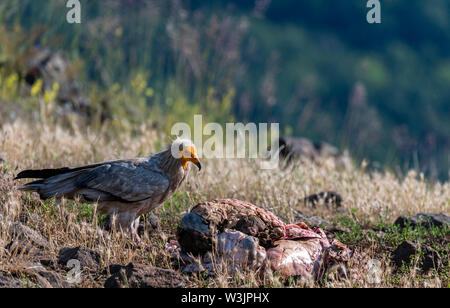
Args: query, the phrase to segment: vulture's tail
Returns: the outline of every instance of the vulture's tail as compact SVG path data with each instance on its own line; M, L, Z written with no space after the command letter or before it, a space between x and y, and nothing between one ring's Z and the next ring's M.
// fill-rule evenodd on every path
M16 176L15 180L22 179L32 178L45 179L58 175L70 172L75 171L73 168L63 167L65 168L53 169L29 170L26 170L21 172Z
M76 183L79 175L87 171L86 169L64 168L59 169L30 170L26 170L19 173L15 179L34 178L39 178L41 179L26 184L17 188L22 191L37 192L43 200L60 197L71 194L78 190Z

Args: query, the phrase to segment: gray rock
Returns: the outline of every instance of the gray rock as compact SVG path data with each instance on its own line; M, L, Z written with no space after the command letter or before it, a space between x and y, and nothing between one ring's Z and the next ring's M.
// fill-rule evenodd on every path
M311 141L305 138L291 137L279 137L280 158L285 159L289 161L303 157L310 159L315 159L319 154Z
M322 141L318 142L312 142L308 139L300 137L280 137L279 139L280 157L289 161L293 159L304 158L315 160L320 157L331 157L338 158L342 156L342 154L339 149L332 145Z
M6 248L11 251L16 251L19 253L23 252L27 254L33 252L39 254L39 250L48 250L50 246L48 242L39 232L28 227L24 225L19 222L12 222L9 228L9 233L13 239L7 246Z
M438 252L431 247L412 242L407 240L405 241L396 248L392 254L392 259L395 265L399 267L404 263L409 264L412 258L413 258L420 254L421 256L420 260L422 270L426 272L433 268L438 268L441 263L441 258Z
M187 213L182 219L177 231L177 239L183 249L187 253L191 253L195 255L204 254L212 249L212 233L208 225L204 221L202 217L194 213Z
M186 281L182 275L176 271L138 264L131 263L126 266L118 266L110 267L110 270L113 270L112 276L107 279L105 283L105 288L181 288L186 287Z
M0 288L66 288L70 287L70 285L65 278L56 272L49 271L47 270L39 264L31 264L23 267L24 271L20 274L12 274L4 271L0 271Z
M430 228L434 226L437 227L441 227L445 226L450 227L450 217L443 214L421 214L423 213L412 216L402 216L398 217L394 224L400 226L402 229L408 225L415 227L420 225L426 228Z
M441 264L441 257L437 251L431 247L427 246L422 246L424 251L424 253L422 261L422 270L426 272L434 268L438 268Z
M0 287L1 289L6 288L21 288L24 286L23 285L20 279L15 277L8 273L3 271L0 271Z
M34 278L35 282L39 287L44 288L67 288L72 287L65 278L58 273L53 271L49 271L39 264L35 264L28 267L27 269L32 271L35 276Z
M337 157L343 154L338 150L338 148L328 143L321 141L317 142L315 142L314 145L315 149L319 152L321 156L326 157Z
M295 216L296 220L303 222L307 225L311 227L314 226L326 227L331 226L331 223L328 221L320 217L316 216L309 216L300 211L296 211L296 215Z
M25 83L31 88L37 80L41 79L43 83L43 91L51 89L54 83L57 82L60 86L57 96L58 107L56 111L63 114L69 111L73 111L85 115L89 115L91 111L91 107L90 100L82 95L79 87L77 81L72 78L70 72L69 74L71 64L66 54L62 52L53 52L48 49L41 50L37 50L34 56L30 58L27 64L27 71L25 75Z
M19 222L25 225L28 224L38 224L41 220L40 216L38 214L34 213L22 212L19 216Z
M85 247L76 247L74 248L62 248L59 252L58 258L57 260L60 265L66 267L70 260L78 260L83 268L87 268L91 270L98 270L100 266L100 255L96 252Z

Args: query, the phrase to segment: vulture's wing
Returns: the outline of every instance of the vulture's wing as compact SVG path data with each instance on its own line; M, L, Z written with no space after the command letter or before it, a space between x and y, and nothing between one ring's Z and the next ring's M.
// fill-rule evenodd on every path
M167 177L161 173L151 169L142 164L136 164L132 162L119 162L121 163L107 164L103 165L82 174L76 178L76 186L80 189L85 190L89 192L89 199L101 201L106 193L113 196L118 200L128 202L136 202L155 197L164 193L169 188L169 181Z

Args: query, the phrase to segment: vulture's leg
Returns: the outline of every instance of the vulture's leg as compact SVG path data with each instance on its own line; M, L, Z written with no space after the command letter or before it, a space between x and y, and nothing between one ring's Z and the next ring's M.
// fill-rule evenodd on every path
M137 232L139 225L139 217L136 212L120 212L116 214L116 220L117 224L116 225L119 231L121 229L125 231L126 230L129 232L134 243L135 244L140 248L144 248L145 249L149 247L149 246L144 243L141 239Z
M146 244L140 237L138 233L140 219L139 215L131 224L129 230L132 236L134 243L139 247L143 249L147 249L150 248L150 245Z
M144 245L138 233L139 222L140 218L138 217L131 223L130 228L130 232L133 238L134 242L140 246Z

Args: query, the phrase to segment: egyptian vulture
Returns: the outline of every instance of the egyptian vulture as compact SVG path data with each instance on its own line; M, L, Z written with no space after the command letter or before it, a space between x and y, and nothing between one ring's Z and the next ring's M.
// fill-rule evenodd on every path
M201 166L195 146L190 140L178 138L166 150L157 154L142 158L109 161L78 167L66 167L58 169L28 170L22 171L17 175L16 180L29 178L39 179L18 188L23 191L37 192L42 200L53 198L59 199L63 198L98 204L99 213L114 216L117 228L130 231L137 243L141 244L137 231L140 216L149 212L161 204L176 191L187 175L189 162L195 164L201 171Z

